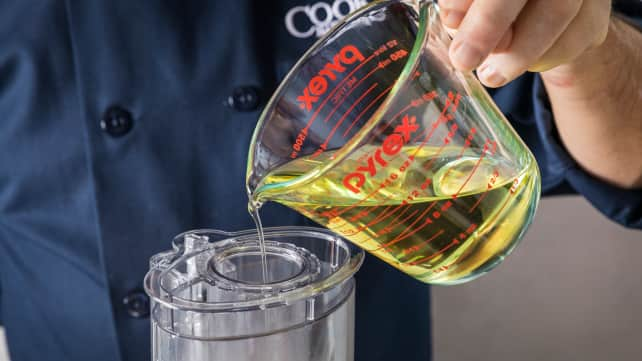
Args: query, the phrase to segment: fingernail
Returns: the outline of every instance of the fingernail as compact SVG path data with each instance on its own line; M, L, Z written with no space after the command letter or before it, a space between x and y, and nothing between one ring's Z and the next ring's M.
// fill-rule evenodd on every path
M503 85L506 81L505 77L500 73L496 70L494 66L490 64L484 64L477 71L478 75L484 84L491 87L497 87Z
M454 63L458 63L456 65L465 70L471 70L478 66L481 61L481 54L474 48L464 42L456 43L451 51L451 57Z
M463 19L464 15L462 12L456 11L448 11L445 15L444 24L449 27L454 28L458 27L461 23Z

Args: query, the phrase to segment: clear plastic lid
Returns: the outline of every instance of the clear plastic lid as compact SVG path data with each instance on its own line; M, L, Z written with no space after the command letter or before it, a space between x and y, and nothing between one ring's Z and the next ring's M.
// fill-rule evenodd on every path
M280 227L265 229L267 272L264 282L257 232L253 230L232 233L215 230L200 230L183 233L174 239L172 251L155 255L150 261L150 270L145 279L145 289L152 299L152 318L163 328L181 337L204 338L227 338L252 337L302 325L323 317L341 304L351 293L354 287L352 277L362 263L364 255L362 251L327 230L304 227Z

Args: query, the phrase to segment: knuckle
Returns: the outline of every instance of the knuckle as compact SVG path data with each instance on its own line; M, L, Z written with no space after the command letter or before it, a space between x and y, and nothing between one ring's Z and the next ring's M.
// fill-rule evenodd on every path
M479 48L487 48L495 46L499 41L505 32L508 25L502 25L507 23L499 23L494 15L483 16L485 15L481 15L474 20L473 24L465 30L466 37L471 44L472 45ZM491 18L496 20L490 20Z

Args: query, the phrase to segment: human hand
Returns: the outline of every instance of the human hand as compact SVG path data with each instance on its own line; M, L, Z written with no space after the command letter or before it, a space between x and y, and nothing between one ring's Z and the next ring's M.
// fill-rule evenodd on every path
M441 20L448 28L457 29L449 51L453 65L460 70L467 71L476 69L480 80L489 87L502 86L527 71L542 72L575 61L590 49L597 47L604 42L609 28L611 0L440 0Z

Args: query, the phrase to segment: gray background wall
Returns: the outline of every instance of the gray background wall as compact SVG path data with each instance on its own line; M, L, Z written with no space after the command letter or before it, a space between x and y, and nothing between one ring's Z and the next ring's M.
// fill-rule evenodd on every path
M434 345L435 361L506 361L609 360L613 361L642 359L642 238L642 232L624 229L603 218L582 199L577 197L564 197L544 200L533 225L520 246L504 263L491 273L469 284L451 287L433 287ZM0 332L0 361L8 361L2 345Z
M492 272L474 282L456 287L433 287L434 301L433 305L435 361L495 360L545 361L568 360L596 361L642 360L642 232L625 229L605 219L580 197L547 199L542 203L534 223L522 243L506 261Z

